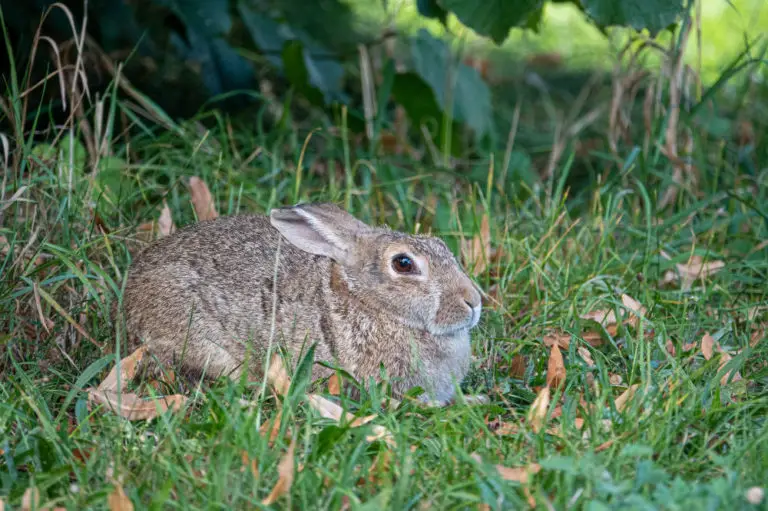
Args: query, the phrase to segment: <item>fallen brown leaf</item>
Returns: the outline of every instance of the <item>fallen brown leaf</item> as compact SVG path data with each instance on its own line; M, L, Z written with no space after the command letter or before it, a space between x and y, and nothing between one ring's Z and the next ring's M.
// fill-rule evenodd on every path
M134 507L131 501L124 492L122 485L115 483L113 492L108 497L108 504L110 511L133 511Z
M614 310L597 310L581 315L580 318L582 319L595 321L605 327L617 324L617 319Z
M631 399L632 399L640 385L635 383L622 393L615 401L615 408L621 413Z
M289 492L292 486L294 477L294 456L296 440L294 437L291 442L287 451L282 458L278 465L278 480L270 493L266 498L262 500L262 504L266 505L270 505L274 503L282 496Z
M536 463L531 463L523 467L507 467L499 464L495 464L494 467L503 479L520 483L524 485L528 484L530 480L530 476L536 474L541 470L541 466ZM471 456L477 463L484 463L484 460L476 453L472 453Z
M513 481L523 484L529 484L531 476L539 472L541 469L540 465L536 463L532 463L524 467L506 467L502 465L495 465L496 469L504 480Z
M514 435L518 434L521 430L520 425L516 423L504 422L495 430L495 434L502 436L510 435Z
M543 336L543 342L547 347L551 347L556 345L560 347L559 348L568 350L570 343L571 336L572 335L557 331L553 331L548 333Z
M487 213L482 215L480 230L471 240L463 240L461 247L461 253L465 266L471 271L472 275L477 276L483 273L487 267L491 257L491 253L489 217Z
M527 361L525 356L519 354L513 356L510 362L508 372L508 376L512 378L519 379L523 379L525 376L527 365Z
M577 351L581 358L584 360L588 367L594 367L595 365L590 353L585 347L579 347L578 346Z
M688 291L696 280L702 280L720 271L726 264L722 261L710 261L705 263L700 256L693 256L686 264L676 264L676 268L681 280L681 290Z
M703 355L706 360L710 360L713 356L714 345L715 341L713 337L708 332L704 334L701 343L701 351Z
M285 396L290 388L290 378L284 365L281 357L278 353L274 353L269 367L267 373L267 379L270 384L278 395Z
M551 349L548 364L546 381L548 387L557 388L564 384L566 379L566 371L563 359L562 354L557 344L554 344Z
M645 315L647 311L645 307L633 298L626 294L622 294L621 298L624 306L628 311L629 313L628 323L634 327L638 326L641 317Z
M757 346L760 341L766 337L766 324L763 324L757 327L750 337L749 345L753 348Z
M204 221L214 219L218 217L213 198L208 187L205 182L197 177L192 176L189 181L189 186L191 194L191 200L199 221Z
M162 211L158 219L158 233L159 237L163 237L168 236L177 230L173 221L170 209L164 200Z
M608 449L609 448L613 445L614 441L615 440L611 439L599 445L595 448L595 452L601 452Z
M550 388L547 386L541 389L531 406L527 415L528 422L537 433L542 429L549 405L550 401Z
M339 378L337 374L333 374L328 381L328 390L329 394L339 396L341 388Z
M131 381L135 376L137 371L138 365L140 363L147 351L146 346L142 346L131 354L125 358L120 360L120 363L115 365L107 376L98 386L98 390L103 391L118 391L118 375L121 382L121 387L124 389L127 383Z
M592 347L598 347L603 344L603 340L602 336L599 332L589 331L591 332L586 332L581 335L582 339Z
M178 394L160 397L153 399L143 399L135 394L128 393L122 394L111 391L104 391L96 389L89 389L88 394L88 400L89 404L103 405L111 409L120 416L130 421L151 419L163 413L169 409L176 411L183 406L187 400L186 396Z
M666 342L665 348L668 353L672 356L674 357L676 354L676 349L673 342L669 339Z
M376 415L355 418L352 414L344 412L342 408L337 404L321 396L313 394L308 395L310 405L324 417L341 422L343 419L348 422L350 427L358 427L368 423L375 419Z
M271 446L275 443L274 442L278 436L280 431L282 414L282 410L278 410L278 411L273 420L268 420L264 422L260 428L260 434L265 435L269 434L268 445Z
M241 471L245 471L247 466L250 470L250 471L254 479L259 479L259 473L257 460L251 458L245 450L241 452L241 459L242 465Z
M731 383L737 382L743 379L742 378L739 372L732 369L723 374L721 378L720 383L724 386L728 384L730 379ZM726 352L722 352L719 367L719 371L723 369L732 359L731 355Z
M37 488L30 487L25 491L22 497L21 507L23 511L40 510L40 494Z
M685 352L687 352L693 350L695 347L696 349L697 343L695 342L691 342L693 343L687 343L682 346L682 350Z

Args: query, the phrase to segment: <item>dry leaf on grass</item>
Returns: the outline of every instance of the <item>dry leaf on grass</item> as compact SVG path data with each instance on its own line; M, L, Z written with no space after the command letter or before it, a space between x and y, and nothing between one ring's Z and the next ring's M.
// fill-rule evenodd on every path
M595 310L580 316L581 319L590 320L594 321L606 328L617 324L617 319L614 310Z
M594 367L595 365L590 353L585 347L579 347L578 346L577 351L581 358L584 360L588 367Z
M714 261L704 262L700 256L694 256L685 264L676 264L676 268L681 280L681 290L688 291L696 280L702 280L720 271L726 264L722 261Z
M562 354L557 344L554 344L551 349L548 364L546 382L548 387L557 388L564 384L566 379L566 371L563 359Z
M707 331L702 338L701 351L705 359L710 361L713 356L715 340Z
M280 409L275 416L274 419L265 421L260 428L260 434L265 435L269 435L268 441L268 445L271 447L279 434L280 429L281 425L282 413L282 409Z
M337 374L333 374L328 381L328 390L329 394L337 396L340 395L341 386L340 383L340 379Z
M571 342L571 334L570 334L558 330L548 331L542 338L544 345L551 348L556 343L561 350L568 350ZM600 347L603 343L602 336L596 332L586 332L581 335L581 338L592 347Z
M321 416L340 422L344 421L348 422L349 427L359 427L375 419L374 415L358 418L349 413L345 413L341 407L335 403L321 396L314 394L307 394L309 404L312 408L319 412ZM290 386L290 379L280 356L276 353L273 357L268 370L267 378L269 382L280 395L285 395ZM367 441L372 442L378 440L382 440L390 445L394 445L394 439L391 433L384 426L372 425L373 434L366 437Z
M753 348L757 346L760 341L766 337L766 333L768 325L762 324L758 327L757 327L750 337L749 346Z
M557 331L551 331L543 336L543 342L545 346L550 347L557 345L562 349L569 349L571 337L572 335Z
M618 329L619 320L613 310L597 310L581 315L580 318L594 321L603 326L608 333L613 336L617 333ZM623 306L627 311L627 316L622 323L630 325L636 328L638 325L641 317L645 316L647 309L635 299L626 294L622 294L621 298Z
M531 476L537 473L541 470L541 466L536 463L531 463L526 466L520 467L507 467L499 464L495 464L494 467L502 478L504 480L517 482L524 485L529 484ZM477 463L484 463L483 459L476 453L472 453L471 456Z
M488 213L484 213L481 220L480 232L475 235L471 240L462 240L460 252L465 265L471 272L475 276L482 274L487 267L491 257L490 230Z
M606 441L599 445L595 448L595 452L599 453L605 450L606 450L612 446L614 442L614 439L609 439L611 440Z
M202 221L214 219L218 217L213 198L205 182L199 178L192 176L189 181L189 186L191 194L191 200L197 216L198 221Z
M693 350L695 347L696 349L697 343L695 342L691 342L693 343L687 343L682 346L682 350L685 352L687 352Z
M89 404L103 405L109 408L122 417L130 421L151 419L163 413L169 409L176 411L182 407L187 400L186 396L178 394L160 397L153 399L143 399L135 394L127 393L121 394L111 391L104 391L96 389L90 389L88 392L88 400Z
M618 411L622 412L625 407L634 396L636 392L640 385L635 383L622 393L615 401L615 406Z
M21 507L23 511L40 510L40 494L37 488L30 487L26 489L22 497Z
M133 511L134 507L131 501L124 492L122 485L115 483L113 492L108 497L108 504L110 511Z
M62 507L54 507L52 508L40 506L40 492L35 488L31 487L27 489L22 497L21 510L24 511L66 511L66 508ZM0 498L0 511L4 510L5 502Z
M512 378L519 379L524 379L527 366L527 361L525 356L519 354L513 356L509 364L508 372L508 376Z
M623 306L628 310L629 316L627 322L634 327L638 326L641 317L645 316L647 309L635 299L626 294L622 294L621 298Z
M538 473L541 469L540 464L532 463L524 467L506 467L502 465L496 465L496 469L504 480L513 481L523 484L528 484L532 475Z
M137 371L138 365L146 354L146 346L142 346L131 354L119 361L121 363L115 365L107 376L98 386L98 390L103 391L118 391L118 376L120 377L121 387L125 388L127 382L130 382L135 376ZM119 373L118 371L119 364Z
M672 356L674 357L676 354L676 349L673 342L669 339L666 342L665 347L666 351Z
M294 454L296 441L294 437L291 442L287 451L278 464L278 480L270 493L266 498L262 500L262 504L266 505L270 505L274 503L283 495L289 492L292 486L294 477Z
M285 396L290 388L290 378L284 365L281 357L278 353L274 353L267 372L267 379L270 384L278 395Z
M159 237L163 237L168 236L176 231L176 227L173 221L170 209L164 200L162 211L158 219L158 233Z
M736 370L732 369L723 374L720 381L723 386L728 384L730 379L730 383L736 382L742 380L742 378L739 371L734 371ZM731 355L726 352L722 352L718 371L721 371L732 359Z
M241 468L241 472L245 472L246 468L250 469L250 471L254 479L259 479L259 473L257 460L251 459L246 450L241 452L241 461L243 466Z
M527 415L528 422L537 434L543 427L550 401L550 389L548 386L541 389L531 406Z

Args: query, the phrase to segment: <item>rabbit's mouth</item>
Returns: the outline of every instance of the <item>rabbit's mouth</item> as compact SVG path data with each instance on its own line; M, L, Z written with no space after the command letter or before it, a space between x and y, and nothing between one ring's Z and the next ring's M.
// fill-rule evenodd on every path
M448 335L464 331L468 331L476 326L479 322L481 314L481 306L474 306L465 302L464 307L466 314L463 318L456 321L456 311L452 311L454 314L444 314L453 317L441 318L441 311L439 311L435 318L426 326L429 333L433 335Z

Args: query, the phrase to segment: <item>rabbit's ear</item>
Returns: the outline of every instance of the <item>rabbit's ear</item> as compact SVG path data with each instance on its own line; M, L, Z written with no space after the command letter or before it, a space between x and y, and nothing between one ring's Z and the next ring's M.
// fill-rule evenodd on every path
M271 224L292 244L298 248L312 254L329 257L339 262L344 262L346 256L354 245L356 235L368 229L368 226L345 211L332 204L306 204L292 207L273 209L270 214Z

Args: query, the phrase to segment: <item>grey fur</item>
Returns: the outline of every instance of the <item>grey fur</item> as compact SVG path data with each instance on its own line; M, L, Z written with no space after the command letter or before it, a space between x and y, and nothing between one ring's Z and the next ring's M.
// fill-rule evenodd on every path
M332 204L311 204L273 210L270 216L241 215L200 222L153 243L138 256L130 268L123 301L128 333L146 343L151 353L165 363L178 359L187 370L215 376L226 374L237 376L242 372L247 346L251 343L249 375L261 375L269 339L275 292L276 341L298 359L300 351L317 341L316 359L338 364L361 381L379 380L381 363L385 367L397 395L416 385L424 387L431 398L444 403L453 396L455 381L461 381L468 371L470 360L469 330L479 321L481 298L476 285L466 276L442 240L426 236L415 236L367 225ZM423 274L403 275L392 270L391 257L400 251L410 254ZM313 377L328 376L328 369L315 366ZM276 284L273 278L281 234Z

